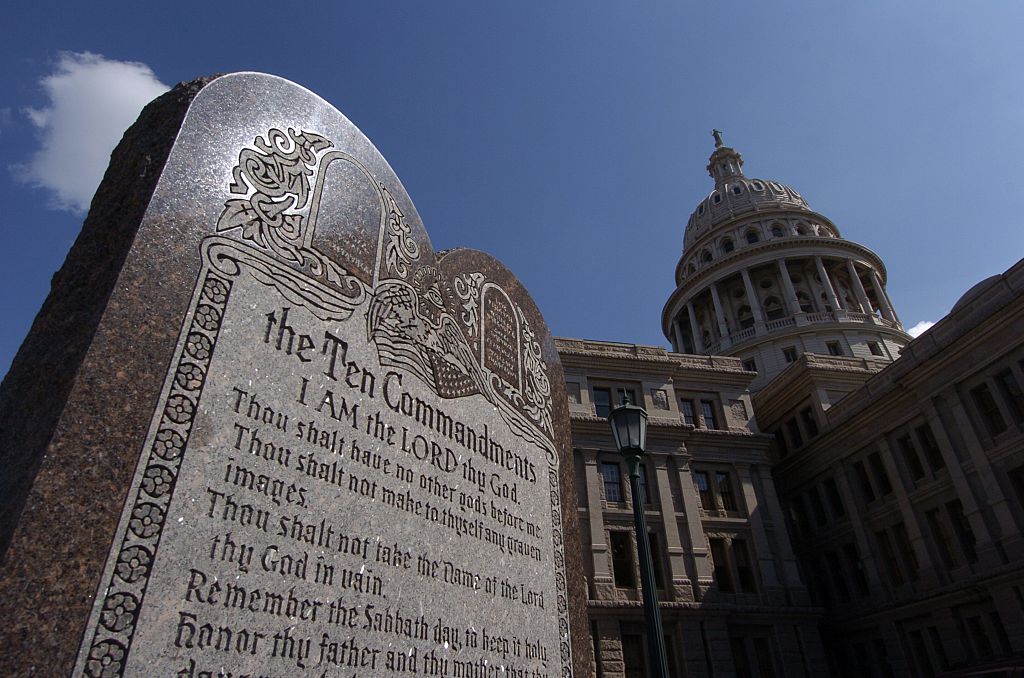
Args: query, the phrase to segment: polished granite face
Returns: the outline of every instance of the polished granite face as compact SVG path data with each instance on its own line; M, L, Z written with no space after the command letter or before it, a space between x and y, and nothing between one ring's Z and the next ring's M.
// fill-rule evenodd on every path
M308 91L277 77L236 73L215 79L192 100L131 245L83 368L93 383L149 381L150 391L94 411L117 422L121 406L135 417L117 439L120 482L114 492L78 500L106 528L109 551L80 563L95 595L74 624L79 647L72 675L279 676L493 675L554 676L590 670L582 606L571 604L566 569L578 567L573 512L564 381L549 331L528 294L500 262L469 249L436 254L402 184L370 142L339 112ZM143 353L111 367L98 360L100 346L130 352L135 339ZM55 442L74 456L74 418ZM43 464L36 494L62 469ZM88 445L103 445L104 434L89 422Z

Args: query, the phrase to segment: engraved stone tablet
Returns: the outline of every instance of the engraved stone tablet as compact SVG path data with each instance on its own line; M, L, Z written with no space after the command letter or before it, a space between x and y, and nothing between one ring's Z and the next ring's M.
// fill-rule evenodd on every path
M99 248L88 239L121 238L124 261L109 262L108 296L96 299L94 332L86 336L46 451L35 463L38 469L8 551L13 573L4 574L5 617L17 628L4 636L5 675L45 665L44 675L105 676L566 676L590 670L579 583L566 580L576 556L574 534L564 378L546 325L520 283L494 258L468 249L435 254L410 199L381 155L347 119L312 93L279 78L237 73L175 90L178 101L152 104L149 119L177 106L185 116L168 151L154 156L161 173L141 202L141 217L120 234L105 234L95 207L67 266ZM68 542L65 568L44 560L39 541ZM116 165L138 149L120 148L102 191L117 205ZM126 138L175 133L144 117ZM65 617L65 637L35 627L54 613ZM6 384L0 423L17 414ZM87 522L91 540L57 533ZM11 370L16 379L32 371L31 354ZM45 309L36 325L62 323ZM14 592L29 583L40 592Z

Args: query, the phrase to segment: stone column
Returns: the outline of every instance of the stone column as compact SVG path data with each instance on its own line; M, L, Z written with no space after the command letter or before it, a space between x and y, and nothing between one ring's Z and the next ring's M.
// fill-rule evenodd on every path
M941 416L930 399L924 401L925 425L930 428L936 441L957 497L961 502L966 517L977 542L976 546L980 564L985 567L995 567L1001 564L992 537L959 459L957 458L950 439L942 423Z
M869 269L872 286L875 292L879 304L879 308L884 318L893 322L899 322L895 315L894 311L888 299L885 291L878 275L874 269Z
M782 286L785 293L787 306L789 309L789 315L794 316L801 313L801 308L784 259L780 258L778 262L779 273L782 280Z
M817 271L829 303L832 307L834 312L842 310L837 296L833 287L830 279L826 271L820 256L815 256L814 258Z
M673 500L667 462L669 456L658 454L650 462L655 470L655 482L658 488L659 507L665 532L665 548L668 559L668 577L666 577L666 593L671 592L668 597L675 600L693 601L693 590L686 571L685 554ZM656 558L658 554L651 554Z
M704 592L713 584L713 565L711 561L708 545L703 531L697 490L694 484L688 461L680 462L679 478L685 514L686 530L685 536L689 542L697 581L693 582L695 600L702 600Z
M861 312L868 314L872 314L872 308L865 289L856 269L855 265L852 259L846 259L847 268L856 297L861 307Z
M606 597L599 593L602 589L606 591L613 588L613 578L609 566L609 556L610 548L606 540L601 499L601 490L602 478L598 465L597 457L598 451L594 449L583 449L582 453L584 458L586 485L585 489L591 542L590 555L595 579L591 584L590 596L595 599Z
M760 301L753 285L747 269L741 269L741 275L745 289L748 302L750 306L755 323L755 327L758 327L759 331L763 331L764 316Z
M783 605L787 603L785 594L776 570L773 550L768 541L763 516L764 509L760 508L758 499L751 476L751 471L749 465L741 465L736 467L737 474L747 511L747 515L751 525L751 536L765 594L769 604L774 605Z
M681 326L678 319L672 320L673 340L673 352L686 353L686 349Z
M709 286L711 293L717 322L723 348L730 343L728 327L723 310L716 283L712 282Z
M773 549L781 563L780 581L788 590L791 604L800 605L811 605L810 596L805 584L801 579L796 557L786 526L785 516L779 499L774 480L767 465L762 465L753 468L752 476L758 477L762 494L760 507L765 511L762 519L766 532L772 537Z
M1024 557L1024 541L1021 537L1021 528L1016 523L1012 511L992 468L990 461L974 429L971 421L954 387L950 387L944 395L951 408L956 425L962 436L980 482L982 491L998 524L1003 546L1011 561Z
M869 543L863 521L854 519L850 521L854 532L855 540L868 582L869 591L878 592L885 590L890 590L888 586L883 587L881 574ZM837 484L842 499L850 514L857 510L858 506L844 466L839 466L836 475ZM878 597L873 595L874 602L879 602Z
M702 354L704 350L702 334L698 325L695 312L692 301L688 301L686 305L690 324L692 341L695 353Z

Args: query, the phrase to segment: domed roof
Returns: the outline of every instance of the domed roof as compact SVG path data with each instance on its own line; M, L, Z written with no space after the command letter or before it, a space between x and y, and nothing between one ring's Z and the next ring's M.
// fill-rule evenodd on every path
M811 211L809 205L795 189L775 181L762 179L748 179L742 172L743 159L739 152L723 144L720 131L713 130L716 146L709 159L708 172L716 182L714 190L701 202L690 216L685 230L684 249L714 226L746 212L766 210L770 208Z
M984 279L973 286L965 292L953 306L951 313L967 306L983 296L986 291L994 285L999 282L1002 276L998 274Z

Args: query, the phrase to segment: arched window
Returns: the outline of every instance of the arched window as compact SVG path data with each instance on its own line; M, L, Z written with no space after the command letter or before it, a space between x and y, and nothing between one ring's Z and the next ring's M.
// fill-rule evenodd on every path
M708 263L713 260L713 256L710 250L706 249L701 252L700 258L703 263Z
M715 204L719 204L721 202L722 196L717 192L716 191L713 195L713 201Z
M764 301L764 308L767 320L775 320L785 317L786 312L778 298L774 296L769 296Z
M746 232L746 240L748 244L753 244L758 242L760 238L756 230L751 229Z
M741 187L739 184L735 184L732 188L733 193L737 195L741 193Z
M726 253L732 252L735 247L733 242L731 238L725 238L722 243L722 250Z
M691 262L688 267L687 269L687 273L688 275L692 275L696 272L696 268L694 264Z
M814 312L814 307L812 302L808 295L801 291L802 292L797 292L797 299L802 313L810 313Z
M805 236L809 234L809 230L806 224L800 222L796 227L796 231L798 235Z
M777 224L773 224L771 228L771 232L772 236L776 238L783 237L784 231L781 226Z
M753 326L754 321L751 309L749 305L742 305L737 312L737 321L741 329L746 329Z

